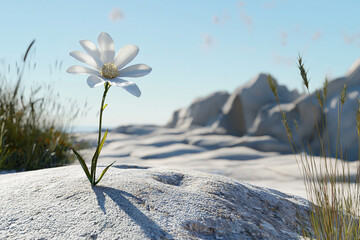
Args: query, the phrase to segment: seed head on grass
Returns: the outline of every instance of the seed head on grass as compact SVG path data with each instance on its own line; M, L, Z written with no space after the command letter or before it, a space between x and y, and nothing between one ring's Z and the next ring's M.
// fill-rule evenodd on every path
M323 98L325 104L327 96L328 90L328 79L327 76L323 84Z
M320 90L316 90L316 97L321 108L322 110L324 106L324 99L323 94Z
M348 97L347 92L347 86L345 83L341 92L340 97L340 98L341 105L342 107L347 99L347 95Z
M320 144L322 149L320 159L322 160L318 163L312 155L311 145L307 142L308 151L308 155L300 153L306 148L302 147L300 150L296 146L286 118L286 114L281 110L279 101L278 104L281 115L281 119L285 129L296 160L301 169L302 175L309 200L310 209L308 218L302 222L303 236L313 239L360 239L359 215L360 197L360 164L357 170L355 186L350 173L350 165L343 161L346 157L346 148L343 152L340 142L340 125L342 108L347 98L347 87L345 84L340 93L339 100L339 108L335 160L331 158L330 151L325 148L330 148L329 137L325 129L326 123L326 113L323 111L322 129L315 123ZM328 80L326 79L321 90L316 91L315 95L319 103L323 110L325 106L328 92ZM309 90L309 81L301 58L299 55L298 66L303 82L308 91L310 97L312 97ZM360 148L360 99L356 111L356 124L358 135L358 143ZM294 121L296 131L300 132L298 123ZM310 223L311 229L307 231L307 223ZM341 157L338 161L337 154L339 151ZM270 78L269 85L272 90L271 81ZM299 153L299 159L295 156ZM331 131L336 131L336 129L331 129ZM300 138L301 147L303 145ZM359 151L359 160L360 158L360 150Z
M282 111L281 110L281 114L282 122L285 128L287 134L290 140L291 138L292 140L292 132L288 124L287 117L286 118L286 113Z
M278 102L277 86L275 81L270 74L267 76L268 84L270 88L277 100Z
M299 131L299 125L296 119L293 120L296 130Z
M358 136L360 136L360 100L359 98L357 107L355 111L356 115L356 119L357 127Z
M298 59L298 67L300 71L301 76L303 80L303 83L307 89L308 91L309 89L309 80L307 76L307 72L304 67L303 60L302 62L302 58L299 54Z

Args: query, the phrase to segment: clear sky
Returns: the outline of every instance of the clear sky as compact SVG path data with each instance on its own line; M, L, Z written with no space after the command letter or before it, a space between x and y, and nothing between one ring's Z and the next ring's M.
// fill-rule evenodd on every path
M302 92L301 81L296 65L296 58L299 53L303 56L311 78L310 85L312 89L319 87L327 76L332 78L344 75L356 59L360 58L360 0L339 1L321 0L288 1L284 0L247 1L217 0L182 1L168 0L94 1L88 0L34 1L1 1L0 16L0 57L8 63L13 63L19 59L32 39L36 39L36 50L32 55L32 59L36 64L36 68L25 74L27 81L52 83L65 105L69 96L82 105L86 102L90 108L86 117L78 119L74 125L83 126L97 126L97 114L103 90L102 86L91 90L86 83L86 76L67 74L66 70L70 65L82 65L67 54L71 51L82 50L78 41L86 39L95 42L100 32L107 32L114 38L116 51L126 44L137 44L141 51L132 63L144 63L154 68L150 74L142 78L133 79L142 91L142 96L137 98L119 88L111 87L107 99L108 107L104 115L104 125L111 126L132 123L142 123L165 124L174 110L189 105L194 98L207 95L215 91L224 90L231 92L261 72L270 73L281 83L292 89L296 88ZM62 68L55 67L55 61L62 62Z

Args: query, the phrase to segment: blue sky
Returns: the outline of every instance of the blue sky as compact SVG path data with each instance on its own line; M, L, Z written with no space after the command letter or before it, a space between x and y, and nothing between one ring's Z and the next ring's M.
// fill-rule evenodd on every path
M26 82L51 83L60 95L60 100L66 104L69 97L75 99L82 106L86 101L90 109L85 118L79 118L74 124L80 126L97 126L97 114L103 90L101 87L92 89L86 85L86 76L66 74L66 68L80 64L68 55L69 51L82 50L77 41L87 39L95 42L100 32L107 32L114 38L116 51L126 44L137 44L140 49L139 54L132 63L144 63L154 68L151 74L134 80L142 91L142 96L138 98L132 96L120 88L111 87L107 99L108 107L104 116L104 125L111 126L132 123L146 123L165 124L175 109L189 105L193 99L220 90L231 92L261 72L270 73L281 83L292 89L302 90L300 77L296 65L296 58L299 53L303 56L311 78L310 85L312 89L319 87L327 76L331 79L345 74L355 60L360 58L360 1L355 0L343 1L287 1L283 0L249 1L214 0L184 1L137 0L127 1L68 1L24 1L1 1L0 27L2 33L0 48L0 58L11 64L19 59L32 39L36 39L36 51L32 53L32 61L36 63L36 68L26 73ZM53 67L56 61L62 61L62 69Z

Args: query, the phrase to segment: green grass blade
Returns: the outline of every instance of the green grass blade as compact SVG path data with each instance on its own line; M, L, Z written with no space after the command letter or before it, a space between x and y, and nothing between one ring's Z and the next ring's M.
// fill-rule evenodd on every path
M95 174L98 158L100 154L102 148L105 142L108 132L108 130L105 131L107 132L105 132L100 144L97 148L93 158L92 161L92 170L93 176L92 174L93 182L95 182Z
M80 155L75 149L71 148L74 153L79 161L87 177L91 184L92 180L91 182L91 176L87 166L84 160Z
M98 145L94 153L93 157L91 161L91 178L94 180L90 181L93 183L95 181L94 177L96 169L96 164L99 153L98 148L99 150L99 146Z
M92 159L91 170L92 173L95 172L98 158L100 154L102 148L106 139L108 132L108 131L107 129L101 141L99 146L97 146L96 150Z
M109 165L104 169L99 178L95 183L94 185L98 185L96 184L99 183L102 178L107 171L115 162L115 161Z
M100 155L101 150L104 144L108 133L108 129L107 129L101 141L98 151L98 155Z

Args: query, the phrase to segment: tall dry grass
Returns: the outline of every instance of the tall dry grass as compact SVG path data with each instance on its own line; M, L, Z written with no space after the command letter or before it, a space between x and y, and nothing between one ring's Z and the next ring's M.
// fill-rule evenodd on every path
M316 124L315 129L320 148L320 157L315 157L309 143L303 143L302 141L295 141L295 135L292 131L289 125L289 120L281 107L277 93L277 85L270 75L268 78L269 85L277 101L280 111L283 124L290 144L301 172L309 201L309 205L310 209L308 218L302 219L305 227L305 222L309 222L311 226L311 230L303 228L303 236L312 239L322 239L326 240L339 239L360 239L360 226L359 222L360 200L360 181L359 161L356 165L356 171L353 170L355 164L346 161L346 153L341 146L341 135L340 130L343 106L347 99L347 86L345 85L339 92L338 117L337 136L336 143L335 156L331 156L330 146L329 131L335 131L327 128L326 104L327 98L328 81L326 79L322 88L314 93L318 103L312 103L310 114ZM298 67L309 98L312 98L309 88L309 80L301 56L298 59ZM360 100L358 106L353 116L345 116L356 118L357 125L353 129L358 132L359 147L360 145ZM321 119L316 119L314 111L314 104L319 104L322 111ZM294 125L297 132L300 130L295 120ZM360 147L359 149L359 160L360 158Z

